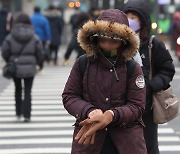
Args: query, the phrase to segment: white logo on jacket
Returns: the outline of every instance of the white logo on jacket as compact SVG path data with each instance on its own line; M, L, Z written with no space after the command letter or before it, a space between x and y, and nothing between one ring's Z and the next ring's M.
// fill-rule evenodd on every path
M144 88L145 84L144 76L143 75L139 75L136 79L135 84L136 82L137 87L142 88Z
M141 54L141 58L144 59L146 58L144 54Z

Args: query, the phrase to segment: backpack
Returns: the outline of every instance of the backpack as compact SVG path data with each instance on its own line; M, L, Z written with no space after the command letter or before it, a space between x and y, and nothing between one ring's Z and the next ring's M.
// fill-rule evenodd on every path
M80 56L79 59L79 69L82 76L83 78L87 65L87 57L85 53L84 55ZM127 64L127 78L129 79L133 73L136 65L138 63L133 59L129 60L128 59L126 66ZM128 80L127 81L128 83Z

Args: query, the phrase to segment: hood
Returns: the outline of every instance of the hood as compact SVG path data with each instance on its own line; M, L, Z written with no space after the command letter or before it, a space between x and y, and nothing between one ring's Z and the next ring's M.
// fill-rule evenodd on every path
M139 48L139 38L135 33L135 32L128 27L128 23L127 18L122 12L118 10L116 15L117 18L113 18L115 17L114 11L110 11L111 13L106 16L107 11L103 11L106 13L101 14L96 21L89 21L83 25L83 26L78 32L78 36L77 38L79 43L82 48L86 53L88 57L95 55L100 50L95 39L92 39L92 36L96 36L95 35L108 37L113 39L120 38L120 39L125 41L126 43L122 51L122 56L127 60L131 59Z
M4 8L3 8L1 9L0 10L0 15L7 15L8 13L8 9Z
M147 28L148 33L150 36L151 26L151 20L150 15L149 11L150 12L147 2L144 0L129 0L124 6L124 10L122 10L126 13L130 11L134 11L139 14L140 17L142 21L145 25Z
M19 42L27 42L33 37L34 33L33 29L31 25L23 24L17 24L13 26L11 33L14 38Z
M60 11L56 10L49 10L45 12L44 11L44 15L50 17L55 17L63 15L62 14Z

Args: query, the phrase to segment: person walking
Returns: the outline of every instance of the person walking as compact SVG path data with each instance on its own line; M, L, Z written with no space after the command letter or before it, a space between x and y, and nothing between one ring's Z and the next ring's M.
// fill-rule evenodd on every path
M53 57L54 65L57 65L58 57L58 50L61 43L61 38L64 25L64 20L63 20L61 12L55 7L51 5L48 10L45 14L45 15L47 18L49 22L50 26L51 33L52 35L50 47L50 60L52 57L53 52L54 54L54 59Z
M122 11L115 9L110 9L105 11L98 17L96 21L89 21L82 26L78 33L78 41L83 50L85 50L87 56L84 63L84 56L77 59L72 69L62 94L63 102L65 108L76 120L73 137L72 149L71 153L74 154L84 153L89 154L104 154L108 152L110 154L147 154L143 133L143 124L141 119L145 104L145 83L142 71L141 66L132 59L139 47L139 37L128 26L128 21L126 16ZM82 68L85 68L84 72Z
M44 48L45 54L45 59L43 60L49 61L50 54L49 47L51 43L51 32L49 22L47 18L41 14L41 10L40 7L36 6L34 9L34 14L31 18L32 24L35 32L38 36L42 42ZM43 67L43 62L41 65L41 70Z
M74 30L76 30L78 27L79 26L75 23L77 23L77 18L81 12L79 9L79 7L74 7L74 14L71 15L69 23L70 23L71 27L71 31L73 34Z
M1 9L0 7L0 25L1 23L0 32L0 47L1 47L4 40L9 33L11 29L12 23L12 13L9 11L8 10L6 7L2 7Z
M139 35L140 39L140 47L139 52L141 56L143 64L143 71L146 83L146 100L145 111L143 115L143 120L145 124L144 131L144 135L146 143L148 154L159 154L158 141L158 125L153 122L152 99L152 94L161 90L166 90L169 86L170 80L171 82L175 73L175 69L173 63L173 61L170 55L163 42L159 40L156 36L153 40L152 45L153 43L152 52L152 74L153 76L151 80L149 80L150 63L149 60L149 51L148 49L149 41L151 37L150 33L151 29L151 22L148 5L147 4L144 0L131 0L126 3L124 7L124 11L127 15L129 22L131 28Z
M35 74L36 72L36 65L40 64L43 58L43 53L41 41L39 39L34 33L32 26L31 21L28 15L22 13L16 17L15 22L10 34L8 35L3 43L2 48L2 56L6 62L7 63L15 61L16 65L16 71L15 75L13 79L15 86L15 98L16 114L18 121L23 115L24 117L24 122L29 122L31 118L31 91ZM24 89L24 100L22 100L22 89ZM22 84L22 80L24 83L24 88L23 88Z
M64 56L64 61L63 65L65 66L68 65L69 62L68 61L71 54L74 49L77 53L77 58L86 53L82 50L82 49L77 41L77 36L79 28L86 22L90 19L90 17L88 13L81 12L83 13L79 13L76 19L77 20L76 24L77 28L74 30L69 44L68 45L67 49Z

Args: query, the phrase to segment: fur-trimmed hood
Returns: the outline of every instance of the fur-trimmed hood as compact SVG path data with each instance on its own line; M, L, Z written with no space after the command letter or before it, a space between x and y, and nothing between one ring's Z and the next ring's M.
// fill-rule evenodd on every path
M135 54L139 48L139 37L135 34L136 33L132 30L125 24L120 23L116 22L111 22L107 20L98 20L94 21L89 21L83 25L81 29L78 32L78 36L77 38L79 43L83 50L85 50L86 53L88 57L92 56L96 54L96 52L100 50L97 44L97 41L92 39L92 36L95 34L107 36L112 38L120 38L126 41L126 45L124 47L122 52L122 56L127 60L131 59Z

